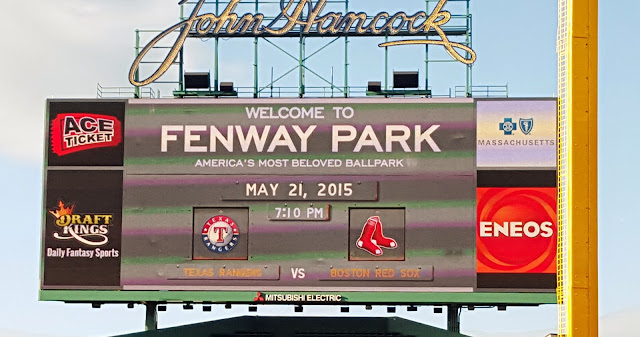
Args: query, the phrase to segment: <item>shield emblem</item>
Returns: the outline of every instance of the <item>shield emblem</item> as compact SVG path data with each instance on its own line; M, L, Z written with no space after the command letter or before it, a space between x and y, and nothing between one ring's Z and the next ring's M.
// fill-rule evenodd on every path
M529 135L532 132L534 124L534 119L532 118L528 119L520 119L519 121L519 125L521 130L525 135Z

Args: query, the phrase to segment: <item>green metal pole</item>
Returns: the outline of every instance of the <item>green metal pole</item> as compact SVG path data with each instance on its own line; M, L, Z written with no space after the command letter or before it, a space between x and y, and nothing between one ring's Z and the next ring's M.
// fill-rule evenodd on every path
M473 23L472 18L472 14L469 14L469 25L470 29L469 36L469 47L472 48L473 46L473 36L472 29ZM470 77L469 79L471 90L473 90L473 64L469 65L468 65ZM467 58L469 57L469 53L467 53Z
M138 29L136 29L136 43L135 47L136 55L136 60L138 56L140 51L140 33ZM133 98L140 98L140 92L141 90L139 86L134 86L135 97ZM134 79L135 77L136 82L139 82L139 68L141 67L138 67L135 72Z
M218 91L219 89L219 39L217 36L214 40L214 91ZM216 15L219 15L219 0L216 0Z
M348 61L349 53L348 51L349 47L349 42L348 37L345 37L345 47L344 74L344 97L347 98L349 97L349 87L348 83L349 79L349 65Z
M255 37L254 42L254 85L253 96L254 98L258 98L258 93L259 87L258 89L259 84L258 63L258 58L259 54L258 45L259 41L258 37ZM255 13L260 13L259 8L259 4L258 0L256 0L255 3Z
M459 311L461 307L458 305L448 305L447 308L447 330L452 332L456 332L459 333L460 331L460 313Z
M385 65L384 69L385 73L385 90L388 90L388 77L389 71L388 67L389 59L389 54L388 47L385 47ZM385 42L387 42L390 40L389 39L388 35L385 35Z
M427 43L425 46L425 90L429 90L429 46ZM425 13L429 13L429 0L425 0L426 9ZM428 40L428 35L426 37Z
M214 86L213 90L218 92L219 86L219 39L217 36L214 40Z
M183 46L180 50L179 57L179 77L178 81L179 85L179 91L183 91L185 90L184 85L184 48ZM180 5L180 21L184 21L184 5Z
M331 71L331 96L333 99L334 95L334 87L335 89L334 80L334 69L332 66Z
M145 331L148 331L157 330L158 326L157 306L157 302L149 302L145 303L146 310L145 321Z
M425 48L425 90L429 90L429 45L426 45Z
M344 97L347 98L349 97L349 60L349 40L347 36L345 36L345 49L344 70ZM345 13L349 13L349 0L345 0Z
M213 90L218 92L219 88L219 38L215 36L214 41L214 83ZM219 0L216 0L216 15L220 14L219 13Z
M253 96L254 98L258 98L258 81L259 83L258 74L258 40L257 36L254 40L254 75Z
M299 97L302 98L304 97L305 91L304 87L305 85L304 59L305 55L305 38L301 34L300 38L299 47L300 51L299 60Z
M184 48L181 48L179 55L179 91L184 91Z
M470 14L470 1L468 0L466 1L467 19L466 46L470 46L471 25ZM466 96L468 97L472 97L472 93L471 72L471 65L467 65L466 70ZM469 55L467 52L467 57L468 59Z

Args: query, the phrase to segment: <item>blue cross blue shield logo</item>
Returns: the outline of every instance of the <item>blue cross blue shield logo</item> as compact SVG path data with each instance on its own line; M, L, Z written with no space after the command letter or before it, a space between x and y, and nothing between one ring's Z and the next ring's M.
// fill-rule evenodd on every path
M532 132L534 124L534 119L532 118L528 119L520 119L519 122L520 128L522 132L526 135L528 135Z
M512 135L514 131L518 130L517 129L517 125L513 122L512 118L505 118L503 123L500 123L500 130L504 132L505 135Z

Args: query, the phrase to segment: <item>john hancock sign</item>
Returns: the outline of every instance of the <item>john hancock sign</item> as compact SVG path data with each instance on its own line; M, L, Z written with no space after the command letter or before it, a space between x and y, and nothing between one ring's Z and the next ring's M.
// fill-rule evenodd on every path
M218 15L211 13L200 13L206 0L199 0L188 18L181 22L170 27L159 34L144 47L135 60L130 70L129 79L134 86L143 86L154 82L166 72L178 55L188 37L213 37L217 36L230 37L250 36L255 37L283 37L292 32L298 35L333 36L381 36L412 35L421 36L434 35L434 38L400 40L381 43L378 47L386 47L402 45L440 45L456 60L465 64L473 64L476 59L476 52L467 45L451 41L443 28L452 18L452 14L444 9L448 0L440 0L430 13L420 11L412 15L401 11L394 14L382 12L372 16L364 12L325 12L327 0L280 0L280 12L271 21L262 13L237 14L236 9L241 0L231 0L223 11ZM136 74L142 61L150 50L170 34L179 31L179 35L166 57L152 75L143 80L136 80ZM186 4L188 0L181 0L178 5Z

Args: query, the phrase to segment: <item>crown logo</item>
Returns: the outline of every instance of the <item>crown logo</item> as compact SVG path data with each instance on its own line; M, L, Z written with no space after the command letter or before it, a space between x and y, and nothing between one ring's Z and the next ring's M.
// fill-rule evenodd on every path
M75 205L71 205L70 207L66 207L64 203L61 201L59 201L58 208L59 209L51 210L48 212L51 214L57 219L61 218L62 216L71 215L73 214L73 212Z

